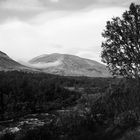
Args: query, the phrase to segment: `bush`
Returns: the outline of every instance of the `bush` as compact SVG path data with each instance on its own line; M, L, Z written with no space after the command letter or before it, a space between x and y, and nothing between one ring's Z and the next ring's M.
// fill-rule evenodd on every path
M115 127L116 126L118 126L124 129L128 128L130 126L136 126L138 120L138 116L136 112L134 111L126 111L122 113L117 116L114 120Z
M133 110L137 112L139 115L140 109L140 88L135 80L123 80L118 83L114 84L110 86L99 100L95 102L93 106L92 107L92 113L95 114L103 114L108 118L113 118L126 111Z

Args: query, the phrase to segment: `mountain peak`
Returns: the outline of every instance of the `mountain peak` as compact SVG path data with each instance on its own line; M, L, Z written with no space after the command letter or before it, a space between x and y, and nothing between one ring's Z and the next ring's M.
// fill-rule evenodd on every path
M61 75L68 76L80 76L97 77L106 77L110 76L110 75L105 65L101 64L98 62L93 60L82 58L78 56L68 54L64 54L54 53L52 54L47 54L39 56L36 57L30 60L29 62L31 66L41 69L44 72L48 73Z

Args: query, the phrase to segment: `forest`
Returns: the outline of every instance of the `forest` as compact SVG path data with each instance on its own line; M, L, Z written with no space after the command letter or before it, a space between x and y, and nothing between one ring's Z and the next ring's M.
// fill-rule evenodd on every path
M13 71L14 72L0 72L0 116L1 120L5 119L14 118L27 113L32 113L39 112L39 111L43 112L55 109L60 109L67 106L74 105L74 103L79 97L80 99L81 94L76 88L83 88L84 92L88 92L88 90L95 90L94 93L98 90L103 90L108 85L107 83L110 80L106 80L107 82L103 83L104 80L99 78L98 80L93 80L95 81L91 82L90 78L82 77L77 78L71 77L65 77L57 76L46 74L41 73L43 74L30 73ZM76 90L69 90L69 87L75 87L75 89ZM96 87L91 89L90 87Z
M138 124L140 105L140 100L139 87L136 83L138 82L130 79L118 78L99 78L77 77L69 77L59 76L41 73L29 73L23 72L14 71L10 72L0 72L0 108L0 131L1 129L0 138L3 140L7 139L14 140L30 140L63 139L69 140L92 139L115 139L123 134L130 129L135 128ZM50 116L43 116L47 113ZM52 120L52 121L48 123L48 120ZM20 124L24 122L24 124Z

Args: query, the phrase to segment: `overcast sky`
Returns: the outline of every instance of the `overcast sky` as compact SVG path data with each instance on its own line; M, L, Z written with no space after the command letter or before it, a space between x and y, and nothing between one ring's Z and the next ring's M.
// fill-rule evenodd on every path
M106 21L111 19L114 16L120 16L126 10L127 10L131 2L136 2L134 3L140 4L139 0L0 0L0 50L8 54L12 58L16 60L28 60L32 58L42 54L59 53L65 53L72 54L91 59L95 60L100 61L101 43L103 39L101 36L101 34L106 25Z

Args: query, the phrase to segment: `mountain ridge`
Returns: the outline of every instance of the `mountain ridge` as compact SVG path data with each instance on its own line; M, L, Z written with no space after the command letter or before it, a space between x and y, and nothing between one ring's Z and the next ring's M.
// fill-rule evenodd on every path
M20 71L36 71L26 66L19 63L11 58L5 53L1 51L0 52L0 71L11 71L15 70Z
M85 58L82 58L78 56L67 54L54 53L52 54L44 54L36 57L30 60L29 62L31 66L38 68L44 72L51 73L51 74L55 74L67 76L80 76L97 77L110 77L111 75L106 68L106 66L96 61Z
M111 77L111 75L106 68L106 66L96 61L85 58L82 58L78 56L67 54L54 53L52 54L44 54L36 57L32 59L27 63L23 64L24 63L19 63L12 59L5 53L1 51L0 52L0 71L9 71L16 70L20 71L37 72L41 72L58 75L65 76L77 76L96 77Z

